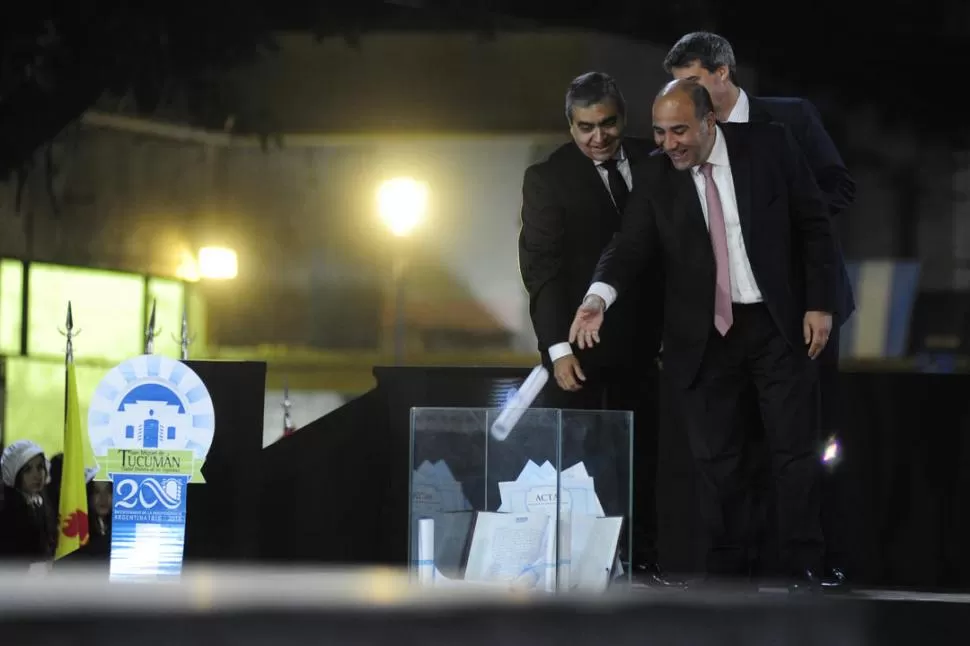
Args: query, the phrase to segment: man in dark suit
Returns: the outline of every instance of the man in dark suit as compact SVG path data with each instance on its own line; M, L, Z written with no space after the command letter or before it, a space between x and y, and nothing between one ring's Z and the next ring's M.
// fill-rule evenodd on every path
M601 253L618 229L636 168L647 159L653 146L644 140L624 136L626 108L620 89L609 75L592 71L573 80L566 95L566 116L572 141L553 152L547 160L527 168L523 184L522 226L519 241L520 271L530 298L530 312L543 363L555 377L544 392L543 405L556 408L595 410L630 410L634 412L634 495L632 567L639 580L654 586L681 585L666 578L658 564L656 544L656 502L654 491L657 465L658 381L656 364L660 340L660 316L649 300L656 299L659 280L645 271L643 289L627 293L615 305L623 314L612 318L608 326L610 341L596 348L579 350L567 341L575 304L582 299ZM607 479L624 479L625 472Z
M778 532L784 561L796 584L817 585L823 546L819 519L819 451L817 430L812 420L817 358L826 345L836 304L835 276L836 250L827 209L803 155L784 128L772 124L718 125L709 93L695 81L673 81L660 92L653 109L655 139L666 155L653 157L635 176L636 186L619 233L604 252L587 295L576 314L569 336L581 348L598 344L605 313L621 292L631 289L640 269L656 257L662 261L665 280L664 327L664 362L687 421L689 439L698 471L701 509L710 538L707 565L709 576L746 576L748 511L741 470L743 439L737 413L750 383L755 387L768 434L778 503Z
M775 122L787 126L806 158L832 216L840 214L853 203L856 191L855 183L812 103L799 97L767 98L750 96L737 85L735 56L730 42L722 36L708 32L695 32L684 35L670 50L663 63L665 71L678 79L694 80L705 87L711 95L719 122L756 123ZM844 261L840 250L839 261L837 307L834 326L827 345L819 360L819 426L825 437L835 437L838 433L838 382L839 328L854 312L855 304ZM827 551L827 569L823 585L832 589L845 583L841 551L843 526L833 506L825 505L822 514ZM756 460L752 470L755 486L762 496L770 493L770 472L765 461ZM756 414L752 420L752 426L760 426L760 419ZM755 506L764 513L767 501ZM835 484L835 479L826 479L826 484ZM764 437L753 436L755 442Z

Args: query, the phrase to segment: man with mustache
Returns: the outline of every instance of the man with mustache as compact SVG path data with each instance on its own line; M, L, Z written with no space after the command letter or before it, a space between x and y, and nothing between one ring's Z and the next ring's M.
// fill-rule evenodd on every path
M719 122L754 123L777 122L787 127L803 152L832 215L840 214L853 203L856 190L855 183L814 107L809 101L796 97L770 98L750 96L737 84L735 56L730 42L720 35L708 32L695 32L684 35L670 50L663 63L664 70L675 78L693 80L706 88L711 96ZM844 261L840 252L835 320L827 345L819 358L818 405L818 423L824 437L838 435L838 381L839 329L856 308ZM762 436L754 435L750 438L761 446L754 452L751 470L756 495L752 533L756 542L765 529L771 491L770 472ZM826 536L827 564L822 586L830 589L841 588L847 583L842 564L840 523L833 507L824 504L822 514L823 529ZM762 425L755 409L749 423L756 429ZM835 484L835 479L825 478L822 484Z
M618 229L638 167L648 159L652 146L647 140L625 136L626 105L616 82L606 73L590 72L573 79L566 94L565 113L572 141L553 152L547 160L527 168L523 184L522 225L519 241L520 271L530 298L530 312L543 363L555 377L544 393L544 407L591 410L629 410L634 412L634 495L632 568L637 580L653 587L680 587L682 583L669 580L658 565L655 492L658 418L658 356L660 336L659 283L649 269L640 276L643 286L626 294L614 305L622 314L610 319L610 340L596 348L573 348L567 339L575 305L583 296L601 253ZM616 461L623 462L622 454L607 446L586 447L586 453L604 463L613 462L613 470L596 479L597 488L620 485L629 476ZM601 497L619 499L615 491L604 490ZM607 513L625 513L619 508Z
M598 345L605 313L649 262L661 261L664 279L664 365L687 423L688 436L698 473L701 510L710 539L706 568L710 578L747 576L747 513L741 469L744 437L736 415L750 384L755 388L769 440L778 504L778 536L793 589L814 588L819 582L823 543L819 521L819 481L818 438L811 412L818 365L815 360L826 346L836 303L835 275L836 250L827 209L803 155L784 128L771 124L718 124L709 92L695 81L678 80L663 87L652 108L655 140L666 155L653 157L636 173L636 186L618 234L603 253L590 288L571 325L570 338L581 348Z

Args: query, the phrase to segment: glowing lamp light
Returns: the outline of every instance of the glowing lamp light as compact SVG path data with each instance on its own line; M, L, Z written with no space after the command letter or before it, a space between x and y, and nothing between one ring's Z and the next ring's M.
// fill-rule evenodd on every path
M201 278L223 280L234 279L238 272L238 260L235 250L222 247L204 247L199 250L198 257L198 273Z
M198 261L194 254L184 248L180 254L179 266L176 269L176 277L181 280L191 282L196 282L200 280Z
M378 209L381 218L393 235L400 237L406 237L418 226L425 216L428 200L428 189L427 185L412 178L404 177L385 181L379 188L377 193Z

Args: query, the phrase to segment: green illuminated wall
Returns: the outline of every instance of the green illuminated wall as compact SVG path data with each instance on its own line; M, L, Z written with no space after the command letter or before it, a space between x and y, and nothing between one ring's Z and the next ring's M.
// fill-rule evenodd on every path
M198 357L205 347L204 306L199 295L179 281L118 272L35 263L30 264L28 311L23 317L23 263L4 258L0 263L0 352L5 356L3 445L22 439L30 439L39 443L50 456L62 450L63 434L65 373L64 362L65 339L62 333L69 299L72 307L76 336L74 345L82 423L86 429L88 405L93 392L100 380L114 365L143 352L145 318L153 298L157 304L155 353L176 358L180 356L180 337L183 308L188 306L190 335L195 337L189 351ZM22 327L25 319L27 327L27 356L20 356Z
M143 344L142 320L144 303L144 280L142 276L79 268L70 268L51 265L30 264L28 326L28 355L32 357L64 357L65 339L61 332L64 326L67 304L71 300L75 330L82 330L75 342L75 356L118 363L141 352Z
M0 354L7 356L20 354L22 325L23 263L14 260L4 259L0 261Z
M37 359L26 357L8 357L6 361L6 372L4 445L22 439L30 439L42 446L49 457L61 451L63 446L65 378L65 367L62 361ZM87 430L87 413L91 397L98 383L112 366L93 366L78 363L76 371L83 430Z

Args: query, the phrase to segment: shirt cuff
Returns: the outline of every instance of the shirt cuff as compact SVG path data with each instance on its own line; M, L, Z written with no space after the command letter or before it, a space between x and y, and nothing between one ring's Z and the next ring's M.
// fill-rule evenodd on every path
M560 342L549 347L548 352L551 361L554 362L563 357L573 354L571 346L568 342Z
M605 303L605 308L608 309L615 301L617 297L617 291L611 285L601 282L594 282L590 287L586 295L586 296L593 295L599 296Z

